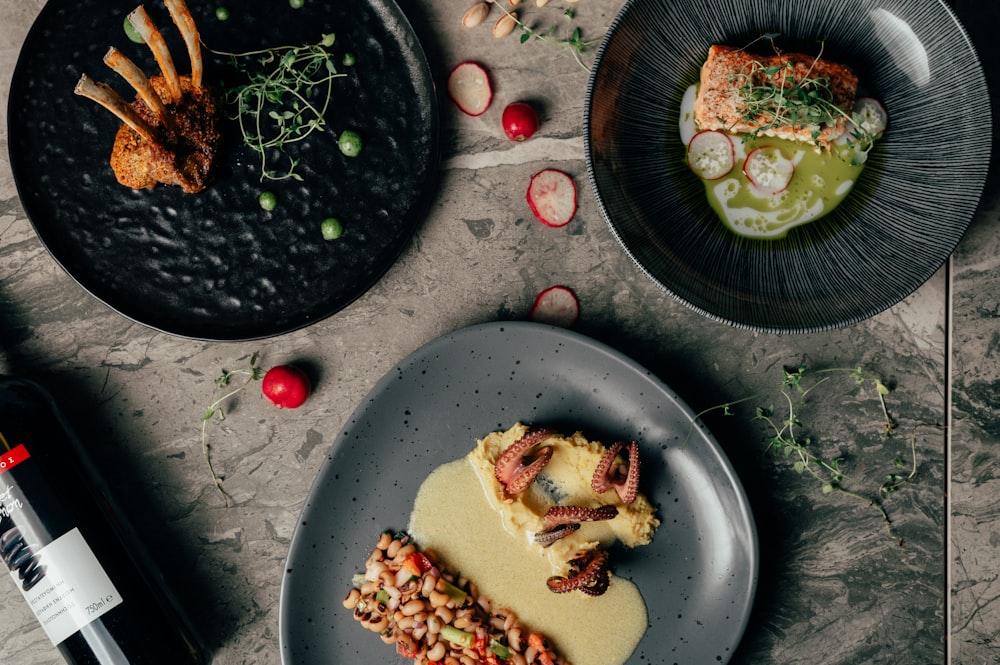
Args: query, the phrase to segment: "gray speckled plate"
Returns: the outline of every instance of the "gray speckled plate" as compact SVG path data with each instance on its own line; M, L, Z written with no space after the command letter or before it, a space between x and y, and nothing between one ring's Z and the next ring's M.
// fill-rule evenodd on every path
M206 81L222 90L247 82L224 58L209 51L244 52L273 46L315 44L327 33L337 35L331 51L339 71L348 74L334 81L326 132L317 132L268 165L274 170L284 166L284 157L296 157L303 180L260 181L259 157L243 144L234 120L225 124L218 180L198 195L183 194L176 186L137 191L118 185L108 162L119 121L96 104L72 93L82 71L133 98L126 85L101 62L107 47L115 45L150 74L158 71L147 47L128 41L121 22L138 0L48 0L26 38L13 75L8 108L11 165L22 204L38 234L55 259L84 289L119 313L158 330L194 338L228 340L268 337L308 325L337 312L366 291L395 261L422 220L438 174L438 109L434 83L422 48L408 20L393 0L345 0L305 3L299 10L272 0L244 0L230 5L230 18L222 22L215 17L215 2L189 2L205 47ZM179 71L189 72L184 46L160 0L145 5L170 45ZM347 127L360 132L366 141L359 157L346 157L337 149L336 136ZM320 224L327 217L341 218L344 235L335 242L322 239ZM262 211L257 198L264 189L277 193L279 204L273 212ZM339 65L346 51L358 58L353 68Z
M630 438L640 441L643 459L642 489L657 506L663 523L651 545L616 557L616 573L636 582L648 606L650 628L628 663L727 663L741 638L750 613L758 575L756 530L744 492L727 458L707 431L696 427L687 441L693 414L664 384L624 355L579 334L535 323L506 322L478 325L438 338L410 355L376 385L341 431L308 497L290 547L280 598L280 640L283 665L398 662L394 650L357 624L340 604L382 530L405 528L418 487L434 467L467 454L478 437L518 422L553 426L565 432L580 430L597 441Z
M586 149L591 180L602 213L627 253L663 290L704 315L736 326L771 332L808 332L852 324L885 310L911 294L942 266L965 232L983 191L992 149L990 100L982 67L965 30L943 0L707 0L698 3L669 0L630 0L616 18L596 57L586 103ZM824 57L852 66L868 93L880 98L889 112L889 128L870 155L867 167L847 199L826 217L793 229L781 240L753 240L730 233L708 205L702 182L689 170L677 128L681 96L696 81L710 45L746 46L765 33L776 33L781 48L815 54L824 39Z

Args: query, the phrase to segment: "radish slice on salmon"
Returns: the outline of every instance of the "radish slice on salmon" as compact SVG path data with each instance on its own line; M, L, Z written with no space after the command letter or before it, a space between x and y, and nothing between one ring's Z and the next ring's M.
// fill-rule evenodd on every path
M757 191L764 195L769 196L781 193L787 188L794 174L795 168L794 164L790 159L786 158L779 148L772 146L761 146L751 151L746 157L743 168L744 174Z
M732 140L726 133L716 130L705 130L695 134L689 142L687 158L690 168L700 177L706 180L716 180L728 174L735 167L735 149Z
M533 321L567 328L572 326L579 317L579 303L573 291L565 286L557 285L545 289L538 294L530 311L529 318Z
M530 181L526 197L528 203L535 217L544 224L551 227L562 227L569 223L575 214L577 207L577 192L575 184L571 177L563 172L555 169L544 169L533 176Z
M476 63L467 61L459 64L451 72L447 81L448 94L461 111L471 116L479 116L487 110L492 100L492 87L487 73L483 67Z

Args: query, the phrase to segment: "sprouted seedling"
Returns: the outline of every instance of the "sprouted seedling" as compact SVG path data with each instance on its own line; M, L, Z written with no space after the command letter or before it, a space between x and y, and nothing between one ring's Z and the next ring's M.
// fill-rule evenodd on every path
M318 43L299 46L282 46L241 53L214 52L229 57L233 66L248 76L250 82L228 89L227 96L236 107L236 114L245 144L258 154L260 161L261 181L291 179L302 181L301 175L295 171L300 160L286 154L288 165L285 169L268 168L271 151L283 153L290 145L304 140L315 131L326 131L325 114L331 101L334 80L347 75L338 72L329 49L335 41L334 34L325 34Z
M207 423L214 418L224 420L226 416L224 404L254 381L261 380L265 371L257 365L260 353L254 352L250 357L247 367L235 370L227 370L223 369L221 374L215 378L214 383L217 389L225 392L211 403L202 414L201 435L201 444L202 452L215 486L223 498L227 511L230 505L231 497L222 486L223 478L216 473L211 456L211 450L207 436ZM238 377L246 377L243 381L234 387L232 385L233 380Z
M891 391L878 376L859 367L809 370L803 365L793 370L782 368L783 378L779 389L769 391L705 409L694 417L695 423L711 412L720 411L727 416L734 415L732 408L741 404L776 397L781 407L757 406L752 421L764 423L766 444L765 452L790 461L795 472L812 477L820 484L824 494L837 493L871 505L878 511L884 522L889 535L895 537L890 516L885 506L885 500L917 476L916 434L910 436L910 465L898 456L892 460L893 469L875 489L863 489L847 475L843 467L844 458L824 456L808 435L799 416L800 408L808 397L821 386L837 375L848 375L859 385L872 385L879 404L883 436L887 439L896 433L897 423L890 413L885 398Z
M796 78L794 66L790 60L779 64L766 65L758 60L750 61L742 71L729 75L729 83L733 85L745 109L742 121L752 123L766 117L766 122L746 136L755 137L777 128L808 128L814 141L818 140L824 128L834 126L842 120L847 123L848 143L855 151L854 162L859 164L865 161L878 136L867 130L863 118L858 114L842 108L836 103L829 76L813 76L813 69L822 56L825 45L821 40L819 52L803 75ZM773 41L774 35L769 35L774 53L781 53Z

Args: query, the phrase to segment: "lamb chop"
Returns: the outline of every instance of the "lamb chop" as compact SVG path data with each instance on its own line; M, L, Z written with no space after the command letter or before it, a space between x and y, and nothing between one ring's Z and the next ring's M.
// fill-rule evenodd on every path
M180 186L185 193L198 193L210 183L221 141L219 126L222 108L217 96L204 82L199 33L184 0L163 0L171 17L183 37L191 64L191 74L178 75L164 38L141 5L128 15L128 19L150 49L160 69L160 74L149 77L125 55L112 46L104 57L104 63L129 83L137 95L131 105L109 86L82 74L74 92L96 102L116 115L123 123L117 132L110 159L111 166L119 183L135 189L153 188L160 183Z

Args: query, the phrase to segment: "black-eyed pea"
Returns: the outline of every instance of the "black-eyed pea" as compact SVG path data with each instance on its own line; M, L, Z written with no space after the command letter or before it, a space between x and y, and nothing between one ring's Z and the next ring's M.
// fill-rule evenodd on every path
M401 605L400 610L404 616L411 617L424 610L425 608L425 604L423 600L419 599L413 599Z
M443 661L447 653L447 651L443 642L436 642L427 652L426 657L428 661L437 662Z
M449 624L453 621L455 616L454 611L450 608L446 606L442 606L435 609L435 615L441 620L443 624Z
M361 592L355 588L350 590L350 591L343 601L343 607L347 609L354 609L357 605L361 597Z

